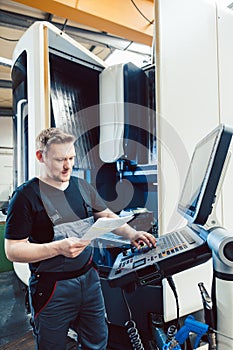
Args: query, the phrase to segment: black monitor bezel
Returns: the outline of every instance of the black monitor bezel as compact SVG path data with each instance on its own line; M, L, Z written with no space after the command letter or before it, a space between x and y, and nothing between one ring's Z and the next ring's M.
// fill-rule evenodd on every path
M221 124L200 141L197 144L194 150L187 173L182 192L178 205L178 211L187 219L189 223L203 225L207 222L208 218L212 211L213 205L216 199L217 188L220 180L224 165L229 149L231 141L233 130L232 128L223 124ZM191 209L191 203L184 204L182 200L187 184L190 183L190 175L192 171L197 150L213 138L216 137L214 145L207 161L208 163L204 178L200 179L201 184L199 190L199 194L197 204L194 209Z

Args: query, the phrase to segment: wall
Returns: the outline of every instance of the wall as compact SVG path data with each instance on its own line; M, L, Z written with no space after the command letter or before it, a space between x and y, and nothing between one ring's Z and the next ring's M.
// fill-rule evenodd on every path
M233 107L232 103L233 77L232 59L233 55L232 33L233 21L233 11L227 8L224 10L212 0L176 0L172 1L166 0L156 0L156 15L157 19L156 30L157 103L157 128L159 160L159 188L160 234L170 231L184 224L182 218L177 212L177 205L190 158L197 142L220 123L224 122L233 125ZM218 203L217 213L220 221L223 225L233 230L233 223L231 219L231 202L233 191L230 181L233 170L232 165L228 170L224 184L222 199Z

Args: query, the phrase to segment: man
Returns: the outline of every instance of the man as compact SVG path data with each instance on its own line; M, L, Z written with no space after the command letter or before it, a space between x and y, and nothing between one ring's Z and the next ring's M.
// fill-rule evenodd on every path
M5 236L5 249L8 259L12 261L29 263L31 274L29 285L30 300L34 333L38 350L65 350L67 333L71 322L75 320L78 327L78 337L83 349L102 350L106 348L107 340L107 331L103 298L101 291L99 277L92 265L92 248L90 242L77 237L69 237L69 229L65 230L65 236L57 235L57 228L65 224L77 224L78 230L85 230L89 222L87 209L91 206L94 218L107 217L118 217L107 208L104 202L92 187L82 179L71 176L75 155L74 136L66 133L57 128L50 128L42 131L38 136L36 141L37 145L36 157L40 164L40 175L28 181L17 188L12 197L7 216ZM124 224L113 232L127 238L137 247L140 247L140 240L150 246L155 244L155 238L147 232L141 231L136 231L127 224Z

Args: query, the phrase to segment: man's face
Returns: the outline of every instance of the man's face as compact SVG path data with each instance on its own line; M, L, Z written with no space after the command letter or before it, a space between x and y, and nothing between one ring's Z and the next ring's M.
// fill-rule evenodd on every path
M73 143L66 143L62 144L51 144L45 155L43 153L43 162L45 166L46 176L52 180L58 182L64 182L69 181L74 163L75 149Z

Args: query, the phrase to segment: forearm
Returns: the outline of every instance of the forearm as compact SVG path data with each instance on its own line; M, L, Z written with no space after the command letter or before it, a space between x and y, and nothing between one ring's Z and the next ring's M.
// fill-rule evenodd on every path
M51 243L45 243L41 244L31 243L27 240L14 241L6 239L5 242L5 250L7 258L11 261L16 262L34 263L39 261L54 257L60 254L59 241L49 242Z
M118 228L113 231L114 233L120 236L122 236L130 240L135 239L136 230L131 227L131 226L127 224L123 224L122 226ZM103 217L114 218L118 218L119 216L108 209L106 209L106 210L102 212L96 213L96 218Z
M137 235L137 231L131 227L131 226L127 224L123 224L122 226L114 230L113 233L117 234L117 235L121 236L130 240L134 240L135 238L136 233Z

